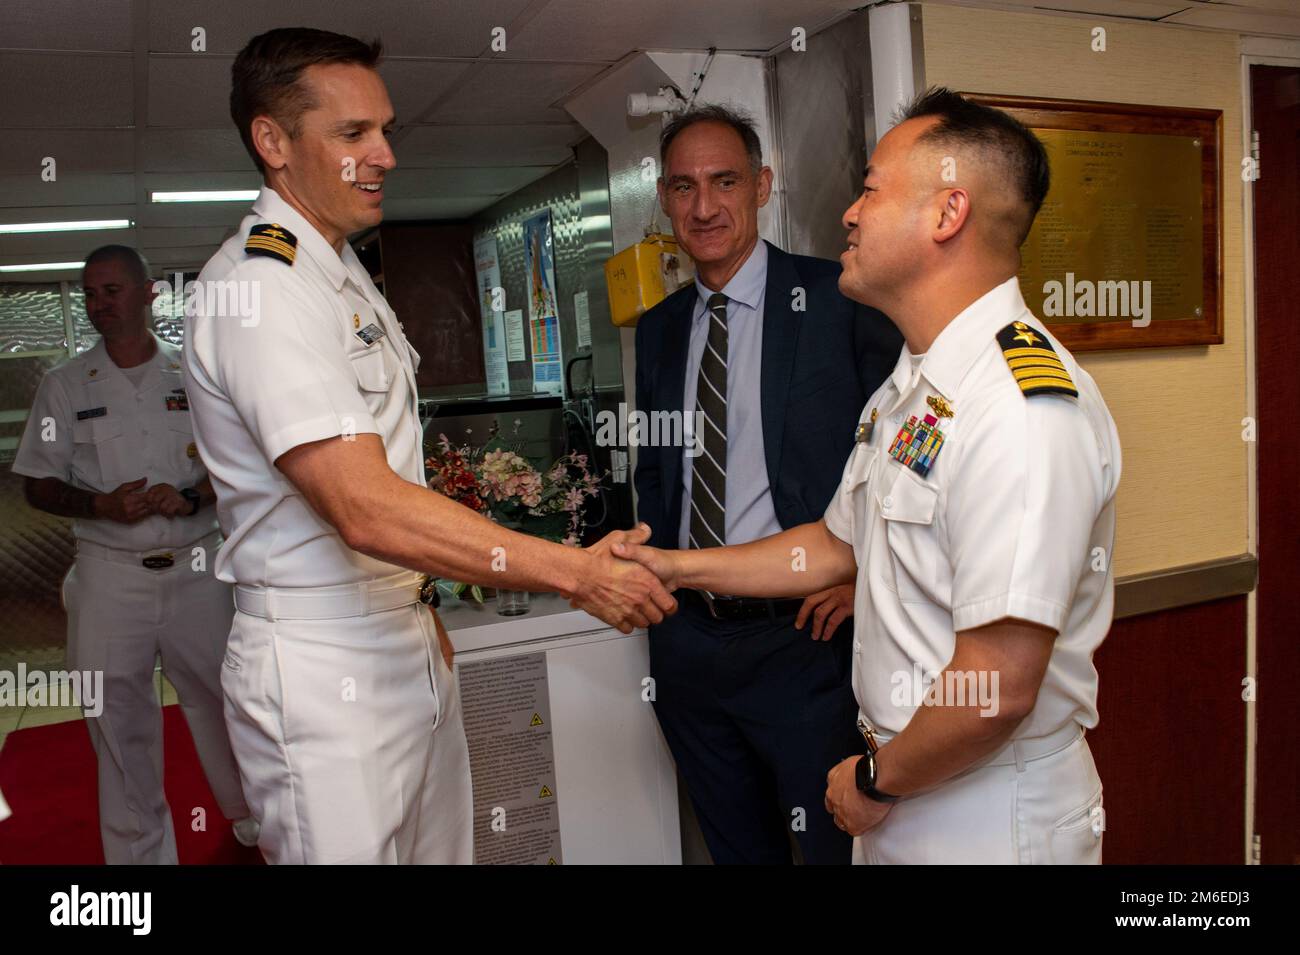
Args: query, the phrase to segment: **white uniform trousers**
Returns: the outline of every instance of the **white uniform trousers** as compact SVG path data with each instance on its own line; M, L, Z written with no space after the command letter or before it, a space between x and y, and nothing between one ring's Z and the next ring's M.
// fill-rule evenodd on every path
M156 660L161 656L163 672L175 688L203 769L220 810L231 821L249 816L223 719L220 683L221 664L234 610L231 587L211 575L216 546L208 546L205 572L193 571L189 546L176 549L174 566L156 570L143 567L137 556L84 544L64 583L63 597L68 614L68 664L75 670L103 671L104 700L101 715L86 720L98 765L98 795L101 835L107 864L176 864L178 860L173 823L163 786L162 718L154 680ZM183 817L189 823L194 807L179 807Z
M237 611L222 674L228 727L250 805L261 824L260 848L269 863L413 863L468 864L472 862L472 798L468 751L455 677L442 658L430 609L419 603L367 614L329 619L271 619Z
M1100 864L1104 823L1101 782L1081 728L1074 724L1051 738L1061 738L1061 745L1050 744L1042 756L1027 758L1022 745L1019 760L1013 743L983 764L921 794L899 800L878 827L854 840L854 864Z

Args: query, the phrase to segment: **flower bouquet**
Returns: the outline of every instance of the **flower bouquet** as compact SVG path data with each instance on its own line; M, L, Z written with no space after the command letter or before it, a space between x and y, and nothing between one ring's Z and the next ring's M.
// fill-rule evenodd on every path
M568 546L580 546L586 526L584 517L587 500L598 496L605 476L591 472L586 454L570 452L556 459L544 472L536 468L514 448L493 436L484 447L453 446L445 434L440 434L438 442L427 450L426 467L430 487L453 500L480 513L505 527ZM449 593L460 597L467 589L477 602L483 603L482 587L452 582Z

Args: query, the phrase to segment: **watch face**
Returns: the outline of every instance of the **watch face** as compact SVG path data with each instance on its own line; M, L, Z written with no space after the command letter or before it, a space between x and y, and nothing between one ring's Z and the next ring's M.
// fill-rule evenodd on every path
M440 597L437 588L437 580L429 576L421 586L418 595L421 602L436 608L440 605Z

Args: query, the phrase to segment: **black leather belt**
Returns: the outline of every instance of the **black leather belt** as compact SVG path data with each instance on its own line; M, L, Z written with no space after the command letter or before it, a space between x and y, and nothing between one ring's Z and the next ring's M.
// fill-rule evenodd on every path
M709 597L697 590L683 590L688 604L716 619L729 621L772 620L796 616L804 601L799 598L778 599L719 596Z

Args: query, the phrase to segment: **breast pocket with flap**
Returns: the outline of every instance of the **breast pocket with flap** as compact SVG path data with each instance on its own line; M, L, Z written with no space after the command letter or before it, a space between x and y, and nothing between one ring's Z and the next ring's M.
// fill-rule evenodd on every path
M351 364L361 390L370 393L386 393L391 388L394 377L393 361L388 354L385 338L367 347L349 354Z
M100 417L73 422L73 475L87 486L97 488L104 492L111 491L125 481L144 476L140 474L126 475L131 462L126 452L122 421L111 413Z
M889 566L879 568L878 572L888 587L896 592L902 602L942 602L948 599L943 590L951 588L942 571L948 564L935 523L939 489L905 467L891 464L878 482L875 493L886 528L890 558Z

